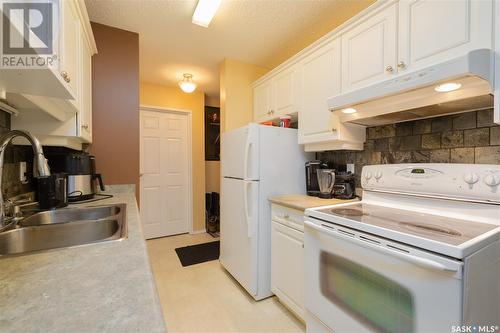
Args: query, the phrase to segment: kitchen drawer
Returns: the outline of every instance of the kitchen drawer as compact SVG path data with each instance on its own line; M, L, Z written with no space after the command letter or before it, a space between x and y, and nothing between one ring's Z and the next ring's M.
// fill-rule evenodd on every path
M281 224L288 226L292 228L303 232L304 228L304 221L303 223L304 216L304 212L302 211L290 208L276 204L272 204L271 211L272 220Z

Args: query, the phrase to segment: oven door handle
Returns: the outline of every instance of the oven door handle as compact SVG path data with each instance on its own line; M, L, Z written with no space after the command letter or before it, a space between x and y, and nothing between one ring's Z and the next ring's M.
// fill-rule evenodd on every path
M319 226L316 224L306 220L305 225L320 232L326 233L329 235L340 239L349 241L358 245L394 256L417 265L423 267L435 270L451 272L457 272L459 267L450 267L443 264L430 259L419 257L412 255L400 252L396 250L392 250L380 245L373 244L359 239L354 237L342 235L332 228L325 227Z

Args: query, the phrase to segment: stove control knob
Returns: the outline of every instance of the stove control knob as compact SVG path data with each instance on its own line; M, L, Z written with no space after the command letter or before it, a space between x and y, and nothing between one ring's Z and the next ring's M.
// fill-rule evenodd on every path
M370 173L369 171L365 173L364 177L367 181L368 180L372 177L371 171Z
M498 186L496 185L500 184L500 176L499 176L492 174L488 174L484 179L484 183L489 186L493 187L494 186Z
M378 171L377 171L374 176L375 178L375 179L379 180L382 176L382 172Z
M467 173L463 175L463 179L467 184L471 185L479 181L479 177L476 173L470 172L472 173Z

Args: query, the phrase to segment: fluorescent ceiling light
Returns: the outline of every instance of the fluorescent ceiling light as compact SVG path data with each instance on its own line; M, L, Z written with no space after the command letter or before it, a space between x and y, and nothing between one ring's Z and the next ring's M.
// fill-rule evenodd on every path
M220 6L221 0L198 0L198 3L192 17L192 23L205 27L208 27L215 14Z
M191 93L195 90L197 86L195 82L193 82L192 77L193 77L192 74L186 73L182 75L184 76L183 80L178 83L180 88L186 93Z
M448 92L456 90L460 88L461 86L461 84L460 83L448 82L450 83L446 83L436 86L434 90L437 92Z
M342 112L346 114L350 114L358 112L357 111L357 110L353 108L345 108L347 109L343 109Z

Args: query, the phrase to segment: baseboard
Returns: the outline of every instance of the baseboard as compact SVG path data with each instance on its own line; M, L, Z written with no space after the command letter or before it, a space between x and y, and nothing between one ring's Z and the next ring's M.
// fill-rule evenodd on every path
M206 229L204 228L205 229L195 230L191 231L190 234L199 234L206 233Z

